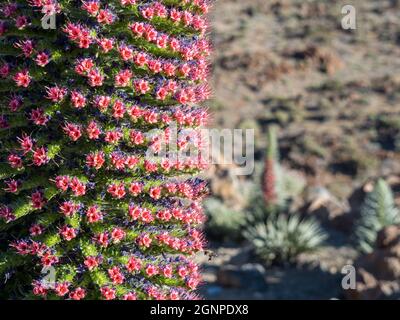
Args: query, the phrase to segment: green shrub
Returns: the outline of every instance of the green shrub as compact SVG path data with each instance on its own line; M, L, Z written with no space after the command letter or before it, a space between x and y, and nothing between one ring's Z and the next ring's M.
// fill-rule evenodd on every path
M245 223L245 213L232 209L227 206L221 201L215 198L210 198L204 201L204 206L206 214L208 218L206 232L213 238L219 240L238 240L241 238L241 234L240 230Z
M302 219L297 215L273 214L263 223L259 223L253 226L249 226L243 233L245 238L252 244L257 255L268 265L275 263L280 264L289 263L293 263L299 254L316 250L326 238L326 235L320 227L318 222L313 219Z
M400 216L398 210L395 206L392 191L388 185L383 179L379 179L375 185L373 191L367 194L361 209L361 215L355 232L357 243L357 247L363 252L368 253L372 251L378 232L386 226L394 224L400 223Z

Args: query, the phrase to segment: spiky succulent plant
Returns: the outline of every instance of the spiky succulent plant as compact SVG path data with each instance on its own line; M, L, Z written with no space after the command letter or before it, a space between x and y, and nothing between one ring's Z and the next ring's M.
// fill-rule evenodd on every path
M302 219L297 215L287 215L280 213L270 215L264 223L259 223L253 226L249 226L244 232L244 236L253 246L257 255L268 265L273 263L282 264L294 262L299 254L316 250L326 238L326 234L320 227L318 222L312 218Z
M373 190L366 195L363 205L361 207L361 214L360 218L356 224L356 228L355 232L358 248L363 252L368 253L372 251L376 240L377 234L380 230L389 225L400 223L400 216L398 210L395 205L392 191L387 183L383 179L379 179L376 183Z

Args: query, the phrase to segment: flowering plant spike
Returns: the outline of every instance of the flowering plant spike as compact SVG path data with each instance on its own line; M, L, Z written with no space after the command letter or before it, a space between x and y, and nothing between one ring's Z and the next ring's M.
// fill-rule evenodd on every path
M204 241L200 227L204 219L201 200L207 192L205 182L192 176L204 169L207 163L194 150L200 150L204 143L199 130L207 121L207 110L199 105L211 95L207 83L210 46L206 33L208 28L206 17L209 7L208 0L10 0L0 4L0 137L1 160L0 167L0 298L91 299L196 299L195 290L200 281L198 266L193 262L192 255L203 249ZM175 152L162 153L165 147L172 145L176 139Z
M268 143L262 179L262 186L264 199L266 206L272 206L276 205L278 201L277 182L277 168L279 159L277 141L277 135L275 127L268 127Z

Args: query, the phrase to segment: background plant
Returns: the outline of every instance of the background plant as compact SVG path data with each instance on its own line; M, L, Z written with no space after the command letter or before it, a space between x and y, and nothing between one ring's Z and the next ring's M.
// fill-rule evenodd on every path
M361 214L355 232L358 248L362 251L368 253L372 251L375 243L378 232L386 226L399 223L400 219L399 212L395 205L392 191L384 179L379 179L376 183L373 190L367 194L360 210Z
M286 215L281 213L275 214L263 223L259 223L254 226L249 226L244 232L244 236L253 246L257 255L268 265L275 263L280 264L293 263L300 253L304 253L311 252L317 249L323 242L326 238L326 235L320 227L318 222L313 219L302 219L297 215Z
M246 223L244 226L243 236L250 242L254 249L256 254L268 265L275 263L282 264L293 263L299 254L316 250L326 238L326 234L315 219L305 218L302 219L297 213L290 213L290 203L292 199L300 194L304 184L294 177L281 166L279 162L278 149L278 143L276 131L275 127L270 127L268 131L268 143L262 181L262 190L255 190L254 195L250 202L246 216Z
M208 198L204 203L204 207L208 218L207 223L207 232L209 236L215 239L220 240L232 241L233 240L240 240L241 236L241 231L243 227L246 223L245 216L245 212L237 210L230 208L218 199L214 198Z

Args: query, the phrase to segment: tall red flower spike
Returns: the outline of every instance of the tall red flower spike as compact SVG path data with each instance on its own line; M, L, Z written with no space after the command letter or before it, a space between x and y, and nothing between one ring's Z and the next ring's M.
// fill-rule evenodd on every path
M199 227L204 218L200 202L206 191L206 183L192 176L206 167L198 156L182 156L189 149L200 149L203 143L199 133L207 118L207 111L198 105L210 95L207 80L210 45L206 33L208 26L205 16L209 7L208 0L86 0L17 0L0 5L0 89L1 113L0 117L1 155L0 176L2 187L0 193L0 271L5 278L5 284L0 284L0 296L5 298L124 299L193 299L197 297L194 292L200 280L198 267L190 258L204 247L204 240ZM175 153L161 153L173 139L173 127L177 132L177 149Z
M268 142L267 151L264 164L264 170L262 178L262 186L264 201L267 206L273 206L277 204L278 200L277 183L278 183L277 174L278 161L279 155L276 128L274 127L268 127Z

